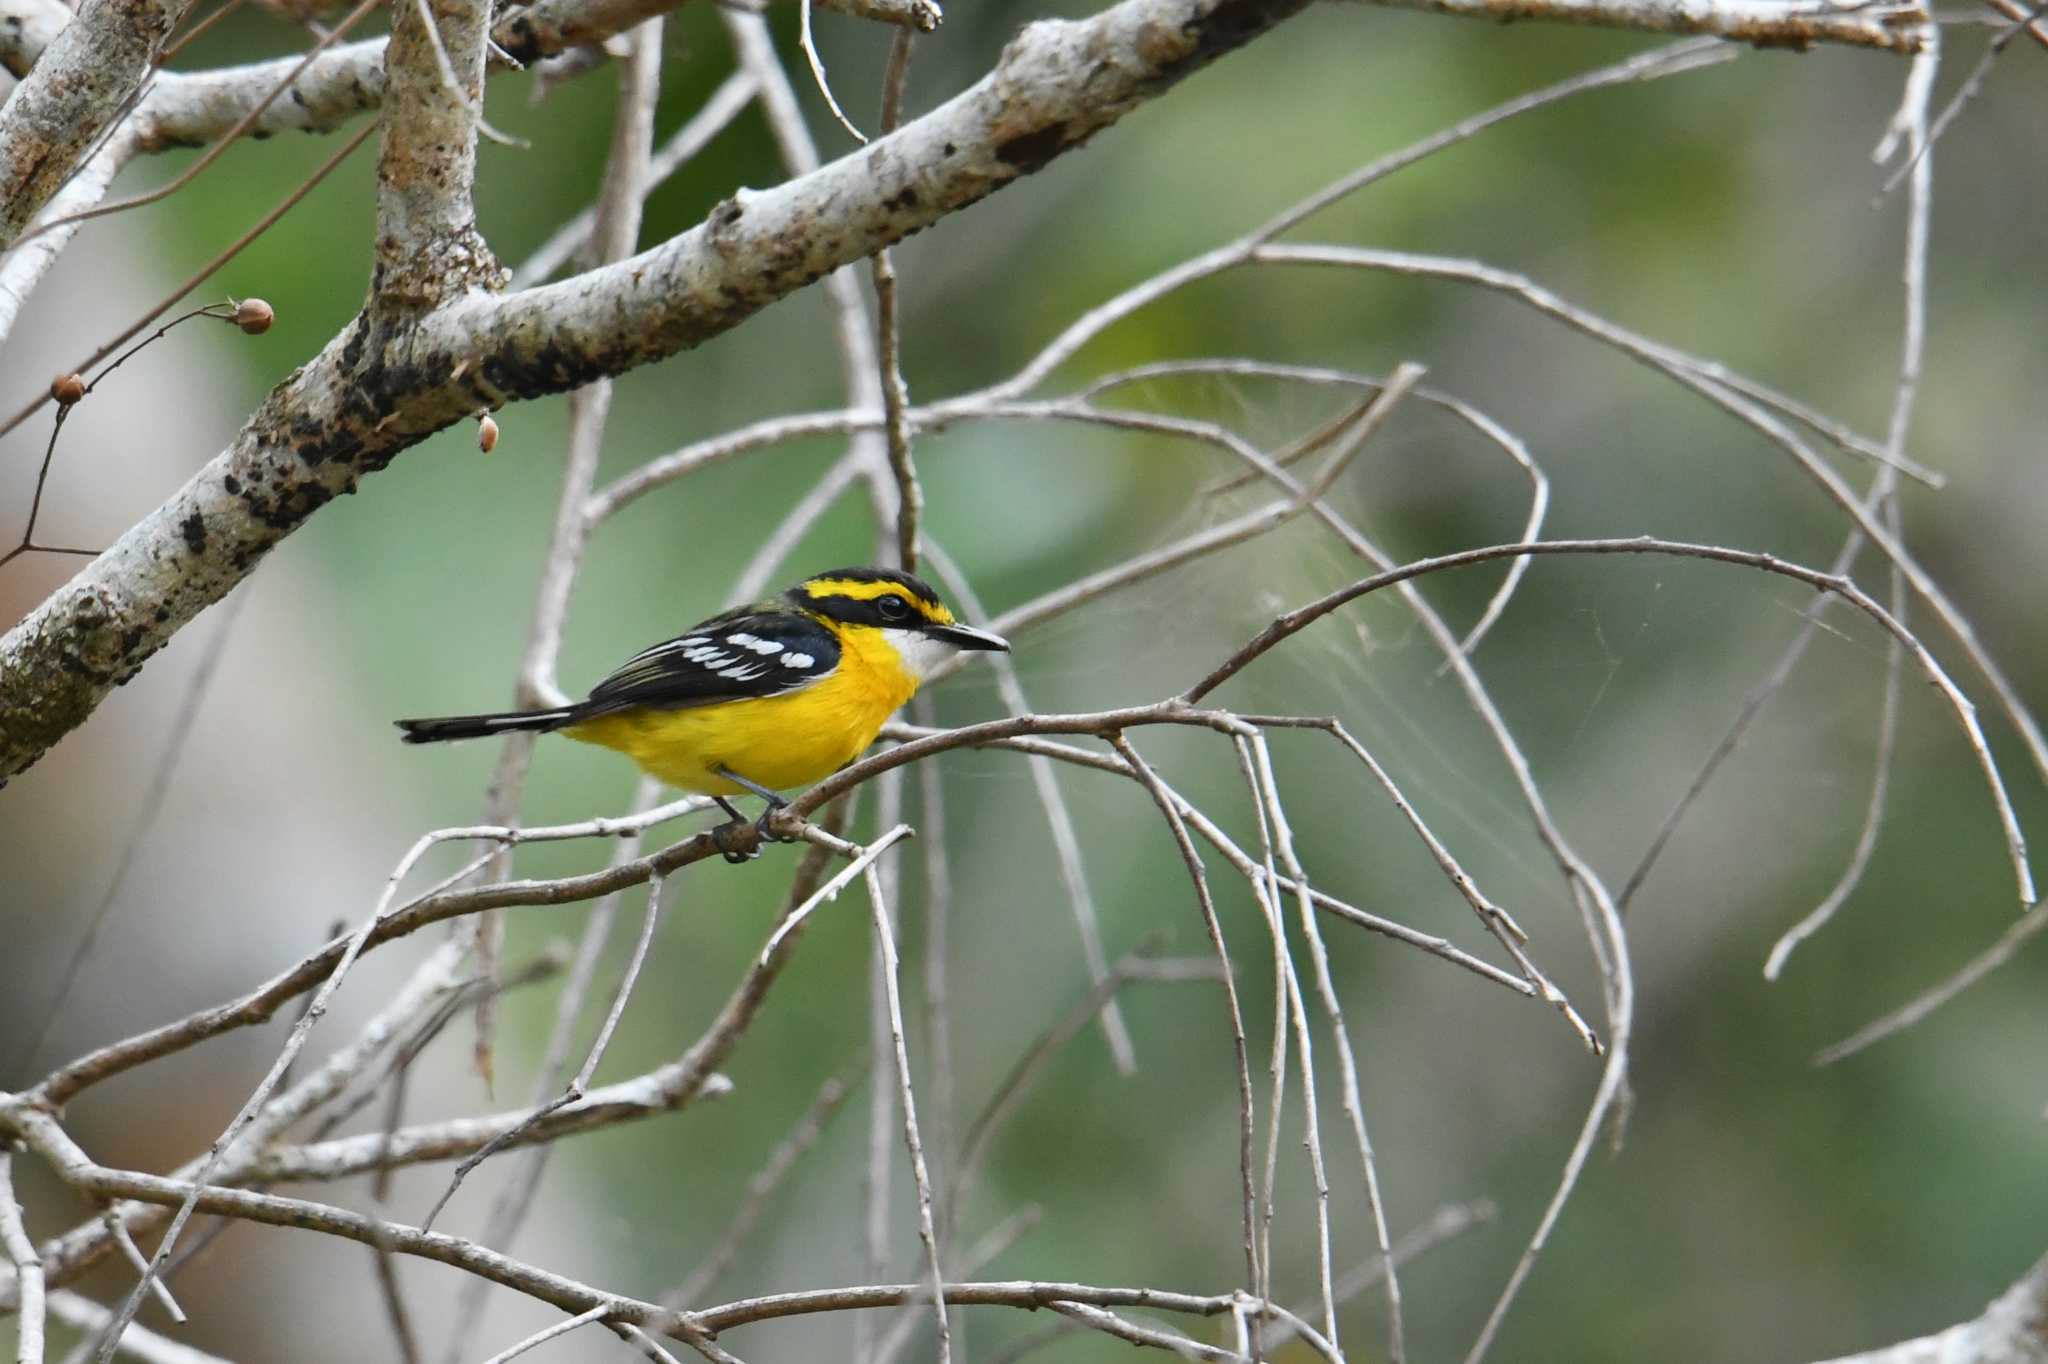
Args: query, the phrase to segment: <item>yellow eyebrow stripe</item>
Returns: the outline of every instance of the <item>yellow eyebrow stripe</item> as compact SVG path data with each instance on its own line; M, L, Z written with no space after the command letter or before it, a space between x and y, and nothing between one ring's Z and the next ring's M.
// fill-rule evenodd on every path
M955 618L945 606L924 601L898 583L886 580L866 581L833 578L812 580L803 585L806 595L812 598L841 597L854 600L871 601L890 594L900 595L930 621L940 624L952 624Z

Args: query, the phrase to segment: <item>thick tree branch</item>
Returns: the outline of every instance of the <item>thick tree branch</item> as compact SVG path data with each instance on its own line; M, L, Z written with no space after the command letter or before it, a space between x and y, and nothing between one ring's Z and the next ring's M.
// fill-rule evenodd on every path
M136 150L148 152L206 144L220 137L265 100L301 59L290 56L213 70L157 73L130 123ZM292 83L289 93L263 108L252 129L260 135L286 131L332 131L359 114L380 108L387 91L384 37L336 46L318 55ZM510 69L509 58L528 63L601 42L653 17L678 9L685 0L544 0L537 5L515 8L492 29L492 41L503 54L489 57L492 70ZM71 11L58 0L0 0L0 68L25 76L72 21ZM931 0L818 0L826 9L928 32L937 27L941 11Z
M182 0L88 0L77 19L56 33L0 113L0 250L10 246L84 159L101 136L123 113L151 70L157 51L183 9ZM38 30L45 31L54 18L39 10Z
M0 342L9 337L23 306L75 235L80 223L75 221L37 233L0 257ZM92 153L76 175L51 200L44 215L47 221L90 209L101 201L115 176L133 153L133 137L123 129Z
M487 0L392 0L393 28L384 63L387 80L382 142L378 166L378 210L371 292L371 308L421 313L470 288L500 288L505 276L475 227L473 195L475 157L483 89L489 6Z
M1825 1364L2048 1364L2048 1256L2044 1256L2015 1284L1987 1307L1982 1316L1939 1333L1864 1353L1833 1359Z
M735 195L703 224L642 255L565 282L505 298L470 295L411 326L373 325L367 314L270 395L228 449L0 640L0 781L32 764L185 624L248 575L260 558L320 507L426 436L485 407L561 392L698 345L837 267L865 257L1029 174L1184 77L1300 10L1307 0L1128 0L1083 22L1047 21L1028 26L983 80L937 110L852 155L763 193Z
M140 150L150 152L209 144L220 137L261 104L303 59L295 55L197 73L161 72L131 121ZM384 58L388 40L382 37L333 46L309 62L284 95L270 101L250 130L259 136L284 131L333 131L361 113L382 107L386 86Z
M59 0L7 0L0 8L0 66L18 78L25 77L42 54L73 19L72 11Z

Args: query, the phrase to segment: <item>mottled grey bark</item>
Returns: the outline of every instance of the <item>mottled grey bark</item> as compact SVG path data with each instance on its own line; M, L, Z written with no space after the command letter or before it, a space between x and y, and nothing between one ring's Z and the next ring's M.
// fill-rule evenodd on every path
M56 32L0 112L0 249L10 247L121 112L151 69L158 49L183 10L182 0L87 0L76 19ZM51 11L35 10L45 29L56 21Z
M392 0L393 30L385 54L386 100L377 176L378 196L370 301L372 311L425 312L470 289L503 287L505 275L475 226L473 190L490 0Z
M0 11L0 67L17 77L23 77L74 17L70 9L59 0L9 0Z

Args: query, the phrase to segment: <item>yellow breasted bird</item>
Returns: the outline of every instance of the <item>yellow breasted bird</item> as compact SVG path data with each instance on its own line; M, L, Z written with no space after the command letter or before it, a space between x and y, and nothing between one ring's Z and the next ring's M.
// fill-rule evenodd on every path
M407 743L429 743L522 731L561 732L573 739L617 749L667 785L712 796L735 821L743 818L725 797L750 792L769 802L758 827L785 802L777 791L815 782L859 755L936 666L959 650L1008 650L1007 642L995 634L960 624L930 586L909 574L875 568L844 568L812 576L775 599L722 612L673 639L644 649L599 683L583 701L554 709L397 721Z

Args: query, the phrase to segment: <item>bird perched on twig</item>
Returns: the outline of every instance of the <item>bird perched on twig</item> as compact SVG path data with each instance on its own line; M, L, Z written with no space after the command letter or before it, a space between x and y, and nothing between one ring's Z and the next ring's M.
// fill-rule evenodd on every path
M775 599L727 611L634 656L594 687L585 700L552 709L397 721L407 743L427 743L525 731L553 732L621 751L657 780L711 797L738 823L744 818L725 797L751 792L769 803L754 829L767 839L767 820L787 803L778 791L815 782L858 756L937 665L960 650L1008 650L1002 637L959 623L930 586L909 574L877 568L844 568L812 576Z

